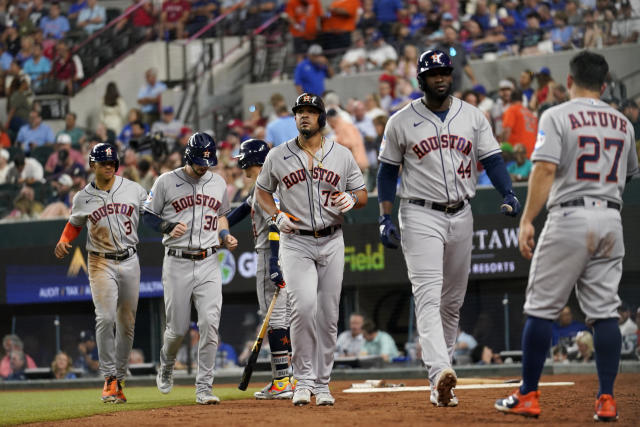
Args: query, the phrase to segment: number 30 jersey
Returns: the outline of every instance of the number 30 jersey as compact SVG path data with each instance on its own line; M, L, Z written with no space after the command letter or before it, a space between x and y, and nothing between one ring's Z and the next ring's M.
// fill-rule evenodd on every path
M583 196L588 196L600 198L621 204L626 177L638 173L638 165L633 126L625 116L602 101L589 98L577 98L546 110L541 117L532 161L544 161L557 164L557 170L547 204L547 208Z
M402 198L421 199L444 204L452 204L474 197L477 181L477 161L501 152L487 119L480 110L457 98L451 97L451 105L444 121L425 106L421 99L414 100L390 118L385 129L379 157L380 161L398 166L402 164L401 183L398 196Z

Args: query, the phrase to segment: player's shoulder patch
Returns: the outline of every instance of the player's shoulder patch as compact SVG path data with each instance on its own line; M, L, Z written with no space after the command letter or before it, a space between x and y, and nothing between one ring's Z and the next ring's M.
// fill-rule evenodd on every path
M545 142L545 133L543 129L539 129L537 135L535 144L534 148L534 152L543 146Z
M153 198L153 190L150 190L147 196L145 203L149 204L150 203L152 202Z

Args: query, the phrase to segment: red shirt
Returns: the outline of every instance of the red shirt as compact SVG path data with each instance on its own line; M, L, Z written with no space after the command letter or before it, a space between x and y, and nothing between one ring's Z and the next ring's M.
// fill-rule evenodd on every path
M145 6L141 6L132 13L132 22L134 26L139 27L149 27L154 25L155 21L154 17L148 11ZM136 7L134 5L129 8Z
M165 1L162 7L162 11L167 14L167 21L171 23L179 21L183 16L183 14L188 13L190 9L190 3L184 0L177 1Z
M76 74L76 67L74 62L71 56L69 56L65 59L61 58L56 58L53 64L52 68L54 77L59 80L66 80L74 78Z

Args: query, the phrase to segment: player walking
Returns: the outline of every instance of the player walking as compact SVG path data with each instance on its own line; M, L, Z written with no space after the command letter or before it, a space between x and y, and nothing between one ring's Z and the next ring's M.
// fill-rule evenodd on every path
M155 229L163 233L163 243L165 250L162 275L166 316L166 323L163 346L160 353L161 366L156 379L158 390L164 394L170 393L173 385L173 369L177 353L189 326L192 299L197 311L200 336L198 347L198 366L196 376L196 402L200 404L219 404L219 398L212 393L215 360L219 338L218 330L222 300L222 281L216 253L221 240L227 249L232 250L237 247L237 240L229 234L226 214L229 210L225 181L221 176L208 170L217 164L215 141L206 133L195 133L190 137L185 152L186 165L161 175L154 184L144 205L144 220Z
M503 412L536 417L540 414L538 383L551 340L553 322L566 304L574 285L580 306L592 326L599 384L594 419L601 421L615 420L618 416L613 394L613 387L620 359L621 337L617 319L620 300L617 293L622 271L622 261L624 254L623 233L620 213L625 182L638 172L633 126L626 117L600 100L609 68L603 56L585 50L572 58L567 83L571 100L543 113L532 159L535 163L530 177L526 205L520 222L519 247L524 258L532 259L524 309L527 316L522 338L523 360L522 371L523 383L509 398L497 400L494 407ZM535 250L533 221L546 202L549 213Z
M392 116L386 126L382 148L379 156L378 187L381 215L379 219L381 241L387 248L397 248L398 233L390 217L395 196L399 166L403 167L399 194L400 199L399 222L402 233L402 247L415 300L417 325L424 362L427 368L431 387L430 402L438 406L456 406L458 401L453 392L457 379L451 366L459 319L459 311L464 299L470 266L473 229L473 219L469 200L474 197L477 180L476 161L481 161L495 187L504 196L503 209L508 215L516 216L519 210L519 204L513 193L510 179L503 162L499 146L492 133L490 124L480 110L450 95L453 69L450 59L443 51L429 49L420 56L417 66L417 79L425 96L414 101Z
M102 402L126 403L123 387L134 336L134 330L140 283L140 269L136 246L139 240L137 233L139 218L147 193L139 184L115 175L119 167L117 149L108 143L99 143L91 150L89 158L91 167L95 174L95 180L74 196L70 218L55 248L55 256L61 259L69 253L71 242L77 238L83 226L87 223L88 231L86 249L88 253L88 264L90 287L96 315L96 340L98 349L100 370L105 379L102 395Z
M271 354L272 380L263 390L254 393L255 398L260 400L279 399L290 399L293 394L293 385L290 381L289 374L289 354L291 350L291 345L289 335L289 317L287 311L287 295L284 282L279 264L279 230L274 224L270 224L270 218L255 200L255 190L253 190L247 199L228 215L229 226L233 227L250 213L256 251L258 255L256 274L258 299L260 312L265 315L277 287L281 287L269 321L268 337ZM240 145L238 160L238 165L254 185L269 150L269 146L265 141L258 139L250 139Z
M256 198L261 207L271 218L281 232L280 257L292 310L291 319L292 364L298 382L292 399L294 405L310 404L311 393L315 394L317 406L333 405L335 400L330 393L329 384L336 342L340 295L344 268L344 244L342 230L343 214L353 208L363 207L367 200L364 179L350 151L334 141L326 141L320 132L327 122L323 100L318 96L305 93L298 97L293 107L299 136L274 148L269 152L256 183ZM272 194L277 191L280 196L280 211L276 206Z

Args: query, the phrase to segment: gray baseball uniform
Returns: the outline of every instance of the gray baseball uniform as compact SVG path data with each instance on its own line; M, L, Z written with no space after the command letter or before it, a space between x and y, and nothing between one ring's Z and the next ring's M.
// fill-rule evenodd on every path
M480 110L452 96L450 108L443 121L423 104L421 99L415 100L391 117L386 126L379 160L397 166L402 165L401 183L398 195L401 199L399 213L402 247L415 300L417 324L424 362L428 369L430 381L433 385L440 371L451 366L459 319L459 311L465 296L470 264L473 229L473 218L468 200L475 196L477 177L477 161L501 152L488 121Z
M116 176L113 186L108 192L97 189L92 182L74 196L69 223L77 227L82 227L86 224L88 228L87 243L89 279L96 316L96 340L98 348L101 373L106 377L115 376L120 380L125 377L134 336L134 330L140 283L140 268L136 250L138 239L137 230L142 206L147 196L146 191L138 184L127 179ZM115 256L122 260L106 258Z
M222 281L217 258L214 254L219 245L218 228L219 217L227 215L229 208L225 181L220 175L208 171L200 178L196 180L187 175L183 167L163 174L155 182L144 205L144 209L166 221L184 223L187 227L186 234L175 238L166 233L163 238L165 253L162 272L166 315L166 325L160 357L163 365L173 365L178 351L189 326L192 299L197 311L200 339L198 347L198 367L196 377L196 393L211 391L213 381L215 359L218 343L218 330L222 300Z
M549 214L538 241L531 265L524 310L527 315L548 319L556 319L574 287L580 305L588 320L615 318L620 301L617 292L622 272L622 261L624 254L623 234L620 213L626 177L638 173L638 166L633 126L626 117L602 101L586 98L578 98L547 110L541 117L538 136L532 160L550 162L558 166L547 204Z
M281 234L280 254L283 276L286 282L292 309L291 320L292 364L299 388L311 390L315 393L328 392L336 342L340 295L344 268L344 243L341 227L344 215L332 205L331 196L335 192L355 191L365 188L363 176L350 151L333 141L324 141L324 157L321 149L314 155L322 160L323 167L319 168L317 160L313 158L313 171L307 169L309 157L293 139L270 150L256 184L262 190L273 194L277 189L280 196L280 209L298 218L300 231L295 234Z

